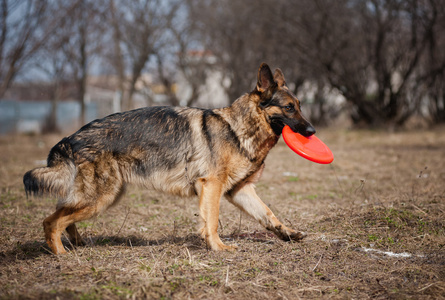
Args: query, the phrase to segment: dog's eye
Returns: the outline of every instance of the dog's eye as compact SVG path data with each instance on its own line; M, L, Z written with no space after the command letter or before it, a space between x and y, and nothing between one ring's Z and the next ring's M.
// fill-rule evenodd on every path
M287 105L284 107L286 111L290 112L294 111L294 106L292 105Z

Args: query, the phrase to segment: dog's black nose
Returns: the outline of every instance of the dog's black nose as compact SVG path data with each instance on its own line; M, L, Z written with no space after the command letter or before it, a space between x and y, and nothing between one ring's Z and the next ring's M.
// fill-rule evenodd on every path
M316 133L316 131L314 127L310 125L308 125L305 130L305 134L304 135L305 137L309 137Z

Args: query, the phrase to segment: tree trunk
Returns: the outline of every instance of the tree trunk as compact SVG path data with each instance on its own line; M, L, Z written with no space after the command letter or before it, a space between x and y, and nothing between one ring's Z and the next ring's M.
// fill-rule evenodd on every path
M112 21L111 19L113 30L113 40L115 55L113 59L117 73L118 77L118 91L120 99L119 98L120 107L121 111L125 106L124 100L125 86L124 88L125 75L123 57L120 44L122 37L121 32L119 26L119 22L116 15L116 9L113 0L110 0L110 7L111 15Z
M85 98L88 72L87 59L86 42L87 44L86 20L82 20L79 28L80 40L79 51L80 49L80 77L78 78L79 92L79 99L81 107L80 118L80 122L82 126L86 123L86 107Z
M44 129L43 127L43 132L46 133L56 133L60 132L57 122L57 110L61 91L60 82L57 78L56 80L53 89L52 97L51 102L51 108L50 113L47 120Z

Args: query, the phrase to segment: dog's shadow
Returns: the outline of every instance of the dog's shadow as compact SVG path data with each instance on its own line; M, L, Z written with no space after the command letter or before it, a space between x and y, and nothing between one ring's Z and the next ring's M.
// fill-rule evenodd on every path
M190 234L183 237L166 237L159 239L145 239L134 235L126 236L112 236L102 235L84 238L85 246L75 246L70 243L68 239L63 238L62 243L68 251L74 251L88 247L114 246L135 247L166 246L170 245L187 247L188 249L205 250L210 250L202 238L197 234ZM5 252L0 252L0 263L6 263L18 260L31 260L44 255L54 255L44 241L30 241L23 243L17 243L13 249ZM273 235L267 232L255 232L247 234L233 234L221 236L222 241L232 243L241 240L249 240L253 242L261 243L274 244Z
M67 251L74 251L86 248L87 247L116 246L134 247L151 246L163 246L170 244L179 246L184 245L190 248L198 248L205 247L205 244L197 234L193 234L183 237L167 237L159 239L146 239L136 236L110 236L102 235L84 238L85 245L81 246L75 246L66 238L62 238L62 243ZM5 263L17 260L31 260L44 255L54 255L45 241L28 241L23 243L18 242L13 249L4 252L0 252L0 263Z
M192 248L198 248L205 247L205 244L201 238L196 234L190 234L183 237L175 237L171 236L165 237L158 239L146 239L136 236L132 235L128 236L109 236L101 235L85 239L84 240L86 243L86 247L90 246L94 247L101 246L121 246L132 247L155 246L164 246L168 245L185 246ZM72 248L72 245L65 245L70 249Z

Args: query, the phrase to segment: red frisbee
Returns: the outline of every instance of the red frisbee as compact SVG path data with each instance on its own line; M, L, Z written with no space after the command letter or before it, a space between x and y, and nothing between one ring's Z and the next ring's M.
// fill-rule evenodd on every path
M284 140L288 146L290 148L296 153L304 158L317 163L324 164L328 164L332 162L334 158L332 151L319 139L314 135L309 137L305 137L298 133L293 132L287 124L283 129L282 133Z

